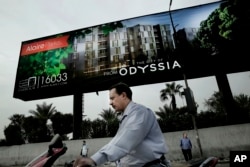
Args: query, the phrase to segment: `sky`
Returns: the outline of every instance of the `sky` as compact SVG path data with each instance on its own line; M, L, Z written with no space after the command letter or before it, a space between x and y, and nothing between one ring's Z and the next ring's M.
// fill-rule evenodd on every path
M41 104L45 102L48 104L53 104L60 113L73 113L73 95L39 100L25 101L13 98L14 87L17 67L21 45L21 42L60 33L115 21L168 11L169 0L156 0L152 1L146 0L107 0L103 1L93 0L62 0L58 1L44 0L40 1L28 0L0 0L0 92L0 139L5 139L4 132L4 128L10 124L9 117L15 114L24 114L26 117L30 115L29 110L35 110L37 104ZM162 102L160 99L160 90L166 88L165 83L157 83L148 85L132 87L134 101L146 105L154 111L158 111L160 107L169 102ZM210 77L188 80L188 85L193 91L194 97L199 106L198 110L204 110L204 101L210 97L215 91L219 90L214 76ZM84 93L84 115L92 120L98 118L98 114L109 107L109 102L108 91L101 91L98 96L96 93ZM243 93L250 96L250 72L228 74L229 83L234 96ZM174 0L171 9L175 9L192 6L198 2L200 4L204 3L215 2L211 0ZM186 105L185 100L177 97L177 106L180 107ZM185 86L185 81L176 81L176 83Z

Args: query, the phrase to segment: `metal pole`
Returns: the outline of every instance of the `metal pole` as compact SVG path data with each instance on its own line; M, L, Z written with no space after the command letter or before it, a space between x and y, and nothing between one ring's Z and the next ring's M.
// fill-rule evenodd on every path
M189 108L194 108L195 110L193 114L193 112L189 114L191 114L191 115L194 128L196 135L196 140L199 148L200 156L203 157L203 154L201 145L198 131L195 118L194 113L198 112L197 111L197 107L195 106L196 107L191 107ZM187 78L186 80L186 76L184 73L183 75L185 83L185 85L188 91L192 91L191 90L188 85ZM192 102L193 100L193 105L195 105L195 102L193 97L192 96L188 97L191 98ZM189 96L190 95L193 93L189 92ZM188 102L187 105L189 105Z
M81 139L82 135L82 125L81 127L82 123L82 98L83 94L81 93L76 93L75 95L74 93L73 102L73 106L74 104L73 109L73 139Z

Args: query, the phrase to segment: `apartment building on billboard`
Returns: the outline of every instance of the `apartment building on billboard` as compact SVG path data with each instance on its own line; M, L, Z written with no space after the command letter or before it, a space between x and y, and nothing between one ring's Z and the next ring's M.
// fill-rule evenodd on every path
M130 52L128 36L128 32L126 27L122 28L118 28L115 30L109 33L109 46L110 54L109 56L110 60L110 64L109 68L114 69L120 68L129 65L131 60L130 56Z
M173 42L169 24L161 25L138 25L140 24L130 27L118 28L107 35L104 34L100 26L89 28L90 32L82 36L75 37L73 45L73 53L70 54L67 59L63 60L67 67L72 73L72 77L78 77L82 76L87 77L98 76L103 75L103 72L123 67L131 66L135 66L139 63L149 63L162 57L167 56L167 51L173 49Z
M189 47L191 44L191 42L195 37L199 29L197 28L184 28L179 30L178 29L177 34L178 38L180 47Z
M165 57L168 56L170 50L173 50L174 46L173 43L173 38L171 34L171 26L168 24L164 24L166 25L155 25L154 28L154 35L156 44L157 52L157 58L161 58L165 56Z
M108 37L103 34L100 28L101 27L91 27L93 28L88 28L89 33L84 33L84 37L80 35L74 38L73 46L73 53L69 54L68 58L63 60L63 63L66 65L74 79L74 77L76 77L92 75L98 75L98 73L104 69L108 68L109 62L109 46Z

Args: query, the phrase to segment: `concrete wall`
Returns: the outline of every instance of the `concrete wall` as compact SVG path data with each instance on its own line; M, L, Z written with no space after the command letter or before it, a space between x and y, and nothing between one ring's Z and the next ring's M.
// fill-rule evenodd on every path
M202 151L204 157L213 156L223 157L228 158L231 150L250 150L250 124L240 124L242 125L237 125L217 127L212 128L200 129L198 130ZM0 166L26 165L29 162L35 157L39 155L43 152L47 150L48 143L38 143L36 144L27 144L15 146L5 147L0 147ZM164 134L169 148L169 152L166 156L169 160L174 161L182 160L184 159L180 149L179 144L183 131L177 131L179 132L165 133ZM67 152L58 159L55 163L55 165L64 165L65 162L70 161L76 158L80 154L80 150L82 145L82 140L72 140L70 141L64 141L68 148ZM111 140L111 138L101 138L99 139L85 139L90 149L89 152L90 156ZM194 158L200 157L200 150L197 143L197 135L196 131L192 130L188 131L188 135L191 140L193 144L193 154Z

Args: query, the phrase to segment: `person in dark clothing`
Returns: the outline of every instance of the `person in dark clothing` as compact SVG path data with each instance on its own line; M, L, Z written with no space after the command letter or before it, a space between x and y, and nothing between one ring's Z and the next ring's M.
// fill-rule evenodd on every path
M188 161L192 159L192 145L191 140L187 137L187 133L185 131L183 134L183 137L180 141L180 146L182 150L182 152L186 161Z

